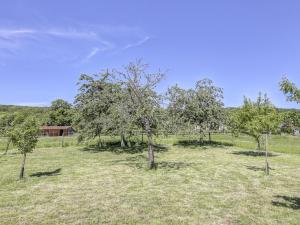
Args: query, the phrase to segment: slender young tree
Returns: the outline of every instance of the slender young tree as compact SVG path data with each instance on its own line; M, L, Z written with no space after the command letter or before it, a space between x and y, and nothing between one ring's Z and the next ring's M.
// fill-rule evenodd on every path
M26 157L28 153L32 152L36 145L38 141L38 137L40 132L39 126L34 118L27 118L22 124L15 126L12 132L12 141L13 143L17 148L22 155L22 158L20 172L19 178L22 179L24 178L25 167Z
M242 107L237 111L234 117L233 126L236 132L240 133L244 133L248 135L253 137L257 143L257 149L260 150L263 148L261 146L263 134L276 131L279 127L279 117L277 112L275 108L269 99L266 95L262 96L260 92L257 99L254 103L251 99L244 98L244 103Z
M12 142L13 129L18 125L24 122L25 118L26 118L26 114L20 113L14 113L10 114L7 114L1 117L0 120L0 136L3 136L7 138L7 142L5 151L2 155L6 155Z
M266 95L262 96L260 92L256 102L252 102L250 99L244 98L244 104L241 109L236 112L233 122L233 129L235 129L235 132L241 132L253 137L257 143L257 149L259 150L263 149L261 145L265 134L265 144L264 148L265 152L266 174L269 175L268 150L268 137L272 132L276 132L279 128L280 120L277 112L275 108L270 101Z

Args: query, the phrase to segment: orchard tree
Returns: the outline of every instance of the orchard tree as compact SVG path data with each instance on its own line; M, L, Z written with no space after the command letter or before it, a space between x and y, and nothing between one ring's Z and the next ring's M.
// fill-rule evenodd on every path
M3 155L6 155L9 149L10 144L12 143L12 139L13 131L14 127L24 122L25 118L27 117L26 114L20 113L14 113L10 114L6 114L1 116L0 119L0 136L6 137L7 138L7 142L5 151Z
M47 125L54 126L70 126L72 122L73 113L72 112L72 105L66 101L61 99L57 99L51 103L49 114L49 118L47 122Z
M213 85L213 81L208 79L197 81L196 90L198 98L202 101L205 106L204 107L205 117L206 123L205 127L208 131L209 137L209 142L211 142L211 131L219 129L221 125L225 124L225 114L223 100L223 90L220 88Z
M78 83L79 87L79 92L76 97L75 102L75 108L76 112L74 120L74 125L78 130L80 134L79 140L86 139L92 139L98 136L98 144L100 147L102 146L101 135L107 131L110 126L111 120L110 113L111 107L114 102L114 94L117 89L115 85L111 82L112 74L107 71L107 72L98 75L90 76L85 74L81 75Z
M269 174L268 151L268 137L272 132L276 132L278 130L280 121L279 116L275 108L271 102L266 95L262 96L260 92L256 102L252 102L250 99L245 98L244 103L240 110L238 110L233 121L234 126L232 127L238 132L244 133L252 137L256 140L258 149L261 150L262 148L261 144L263 140L263 135L265 135L265 165L266 171L267 176Z
M34 147L35 148L38 141L38 137L40 132L39 126L34 118L27 118L24 122L15 126L12 131L12 141L13 143L17 148L22 155L22 158L20 172L19 178L23 180L25 170L25 166L26 158L27 154L33 151Z
M223 105L223 92L221 88L214 86L212 81L208 79L204 79L197 82L195 89L191 89L187 90L186 95L186 104L184 112L184 116L190 121L198 127L200 138L200 142L201 144L203 141L204 130L208 130L209 134L209 141L211 141L211 134L210 136L211 131L216 129L220 127L224 120L224 114L225 116Z
M134 121L146 132L148 140L148 165L149 169L155 168L154 154L153 143L153 131L157 125L158 116L161 102L161 96L156 93L155 89L157 85L162 79L164 75L162 72L151 73L147 73L148 65L143 63L141 60L138 60L134 63L129 63L124 69L124 71L117 71L121 86L128 92L126 96L128 96L130 102L129 106L131 107L129 110L134 113Z
M267 95L262 96L260 92L257 100L254 102L247 98L244 98L244 103L242 107L236 112L233 121L233 127L237 132L244 133L254 138L257 143L257 149L260 150L263 148L261 146L263 134L266 133L275 132L279 127L280 120L277 112L275 108L267 96Z
M185 119L184 112L186 104L186 92L185 90L181 88L176 84L176 85L171 87L167 89L166 97L168 105L167 106L165 115L163 120L162 121L166 130L166 132L173 134L178 134L179 130L180 130L184 129L185 123Z
M288 101L293 101L297 103L300 103L300 90L294 83L290 81L285 77L284 77L280 83L280 87L281 91L285 94Z

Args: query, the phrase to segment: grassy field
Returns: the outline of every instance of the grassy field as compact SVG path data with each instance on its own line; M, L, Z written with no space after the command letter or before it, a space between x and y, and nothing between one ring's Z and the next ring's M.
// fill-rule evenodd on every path
M270 147L269 145L270 150L275 152L284 153L300 154L300 136L292 136L282 135L284 136L276 135L272 135L269 141ZM234 146L239 148L250 149L256 149L256 143L253 138L245 135L242 135L238 137L233 137L229 134L213 134L212 137L213 141L218 142L215 144L220 144L230 146ZM63 147L76 146L85 146L88 144L95 144L93 143L84 143L78 144L76 135L71 137L64 137L62 140L62 137L41 137L38 143L37 148L51 148L65 146ZM161 135L154 138L156 143L160 144L183 145L187 144L188 145L192 142L197 142L199 137L190 135L188 136L180 135L182 136L171 136L166 137ZM6 147L6 138L0 138L0 151L3 151ZM105 141L118 141L118 137L113 138L111 137L103 137ZM206 134L205 141L209 140ZM15 148L12 145L10 148L11 149Z
M271 175L267 177L263 173L264 159L261 154L248 149L218 145L201 147L183 142L163 145L156 154L157 169L153 171L146 170L146 159L147 153L140 147L136 147L130 152L125 152L118 148L109 146L100 151L93 148L81 147L49 148L37 149L28 156L25 181L17 181L20 160L22 158L12 149L7 156L0 158L0 224L123 224L227 224L250 224L299 224L300 218L300 155L296 154L274 153L270 156ZM171 138L165 142L172 142Z

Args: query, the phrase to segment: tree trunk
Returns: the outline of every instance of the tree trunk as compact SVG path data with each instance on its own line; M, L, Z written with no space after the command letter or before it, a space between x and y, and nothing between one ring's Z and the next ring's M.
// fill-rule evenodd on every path
M25 165L26 157L26 153L24 153L23 156L21 164L21 166L19 178L22 179L24 178Z
M209 136L209 143L211 143L212 142L211 137L211 132L210 131L208 132Z
M3 155L6 155L9 149L10 143L11 145L12 140L9 138L7 142L5 152L4 151Z
M203 145L203 138L201 128L199 131L199 144L202 145Z
M261 150L261 145L260 138L256 138L257 144L257 150Z
M266 134L265 137L265 174L268 175L269 175L269 170L268 155L268 134Z
M102 143L101 136L99 133L98 138L98 147L101 148L102 147Z
M121 132L121 136L120 134L121 140L121 147L124 148L126 146L125 141L125 137L124 132Z
M64 145L64 135L63 133L62 138L61 146L63 149Z
M152 131L150 127L149 122L147 122L146 125L147 132L148 144L148 167L149 169L153 169L155 168L154 155L153 145L152 136Z

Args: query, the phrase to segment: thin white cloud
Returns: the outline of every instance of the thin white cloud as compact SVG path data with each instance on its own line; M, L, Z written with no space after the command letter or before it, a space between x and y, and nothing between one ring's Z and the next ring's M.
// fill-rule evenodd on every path
M0 29L0 38L4 39L8 39L19 38L26 37L26 36L34 34L37 31L30 29Z
M26 53L22 50L27 50L30 48L39 48L43 49L38 51L45 57L52 57L58 60L62 58L73 60L74 58L82 62L89 62L94 57L101 52L118 52L142 45L151 39L149 36L145 36L141 30L136 27L99 25L93 26L82 26L63 28L56 27L41 29L34 28L36 29L21 28L17 29L13 28L0 28L0 58L5 59L12 57L22 57ZM66 42L60 42L60 39L71 40L70 43ZM78 48L73 46L78 42ZM52 46L60 46L58 49ZM135 42L131 40L139 40ZM143 37L145 38L137 39Z
M87 62L98 53L100 49L96 47L94 47L90 52L83 60L83 62Z
M149 36L147 36L142 39L134 43L131 43L125 46L123 49L124 50L131 48L140 46L142 45L151 39Z
M81 39L94 40L98 39L98 37L97 33L88 31L86 32L80 31L73 29L64 29L66 30L60 29L53 29L45 31L45 35L46 34L58 37L64 38Z

